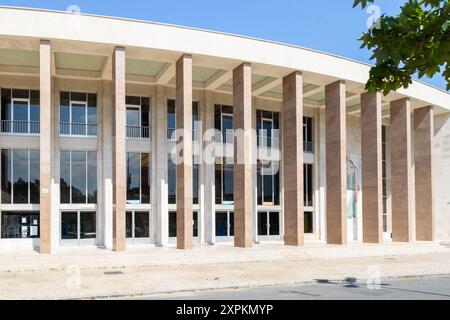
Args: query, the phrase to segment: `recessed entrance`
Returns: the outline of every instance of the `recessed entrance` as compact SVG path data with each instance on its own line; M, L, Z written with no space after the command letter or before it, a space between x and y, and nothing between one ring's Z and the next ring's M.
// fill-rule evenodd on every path
M61 245L64 246L91 245L95 245L96 241L96 211L61 211Z

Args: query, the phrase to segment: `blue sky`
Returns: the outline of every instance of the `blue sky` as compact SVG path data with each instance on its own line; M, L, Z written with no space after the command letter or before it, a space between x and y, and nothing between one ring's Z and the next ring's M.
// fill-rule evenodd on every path
M126 0L90 0L54 1L46 0L24 1L8 1L2 0L0 5L42 8L61 10L65 10L71 5L77 5L83 13L87 13L123 17L190 26L244 35L297 45L335 54L364 62L370 62L370 52L365 49L359 49L361 43L357 40L367 28L366 22L370 15L359 8L352 8L353 0L188 0ZM406 0L377 0L376 2L382 13L395 14ZM445 90L445 81L440 77L421 80Z

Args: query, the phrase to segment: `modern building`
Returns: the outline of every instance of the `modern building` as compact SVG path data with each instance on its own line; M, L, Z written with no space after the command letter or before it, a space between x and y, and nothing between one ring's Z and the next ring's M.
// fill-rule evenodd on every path
M0 11L0 86L1 90L0 161L1 198L0 248L36 247L43 253L50 253L63 246L96 246L122 251L131 246L145 244L164 246L176 243L179 248L228 241L241 248L265 241L278 241L280 245L301 245L311 240L343 245L353 241L372 243L450 240L450 94L415 80L408 88L387 95L366 93L364 87L371 66L344 58L303 48L246 37L163 24L63 12L3 7ZM174 146L184 147L174 158L170 154ZM243 131L243 139L239 140L232 129ZM177 128L185 130L182 139L174 133ZM213 155L213 162L204 161L208 153Z

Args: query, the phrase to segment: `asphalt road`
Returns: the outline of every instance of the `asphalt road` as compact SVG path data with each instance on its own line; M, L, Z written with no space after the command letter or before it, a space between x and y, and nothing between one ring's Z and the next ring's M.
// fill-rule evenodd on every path
M445 276L419 277L381 279L380 285L374 284L369 284L369 288L366 281L358 281L352 278L348 278L338 282L334 282L323 279L318 279L313 283L308 283L291 286L268 287L196 292L191 293L171 294L160 296L139 297L138 299L163 299L186 300L238 300L242 299L259 300L312 300L317 299L346 300L363 299L412 300L416 299L421 300L429 299L450 300L450 275Z

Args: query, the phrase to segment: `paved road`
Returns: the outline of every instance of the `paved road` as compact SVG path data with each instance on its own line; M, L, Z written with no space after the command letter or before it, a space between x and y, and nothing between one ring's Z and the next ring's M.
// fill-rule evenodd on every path
M293 286L275 287L266 287L245 289L225 290L163 295L165 296L157 296L141 297L138 299L171 299L182 300L186 299L193 300L201 299L209 300L214 299L218 300L237 299L266 300L264 299L291 300L299 300L330 299L334 300L359 299L385 299L389 300L404 299L439 299L450 300L450 275L446 276L423 277L388 279L382 279L379 289L369 289L366 282L359 282L351 278L346 279L341 282L332 282L325 280L318 280L314 283L306 283Z

